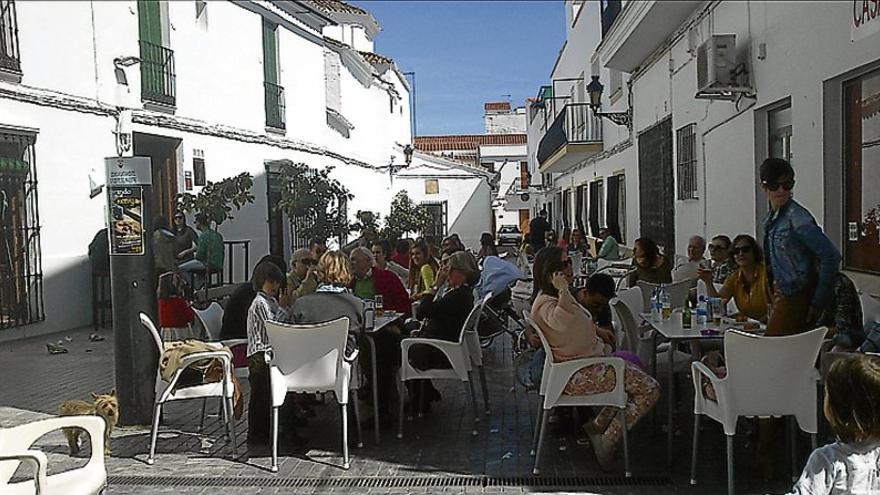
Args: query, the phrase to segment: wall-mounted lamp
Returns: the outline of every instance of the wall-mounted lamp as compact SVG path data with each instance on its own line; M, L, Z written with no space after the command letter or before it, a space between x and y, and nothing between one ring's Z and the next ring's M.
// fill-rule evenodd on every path
M586 87L589 97L589 104L593 111L594 115L607 119L618 125L624 125L632 130L632 111L630 107L625 112L601 112L601 98L604 87L599 81L599 76L593 74L591 82Z
M126 74L124 69L141 62L140 57L130 56L123 57L117 57L113 60L115 76L118 84L127 86L128 84Z

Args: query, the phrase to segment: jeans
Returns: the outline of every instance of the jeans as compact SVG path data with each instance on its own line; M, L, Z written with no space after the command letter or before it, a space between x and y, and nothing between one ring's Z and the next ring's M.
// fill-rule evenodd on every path
M546 356L546 353L543 347L536 350L533 356L532 361L529 367L529 376L533 384L538 385L542 381L543 369Z
M199 260L194 259L185 262L179 265L178 268L184 278L185 278L191 289L196 290L194 285L196 272L200 272L207 273L207 265Z

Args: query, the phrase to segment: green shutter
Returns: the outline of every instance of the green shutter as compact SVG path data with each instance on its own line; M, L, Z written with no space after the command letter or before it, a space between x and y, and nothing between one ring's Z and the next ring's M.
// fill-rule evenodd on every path
M161 25L160 2L155 0L138 0L137 4L138 8L139 34L140 40L148 42L157 45L162 45L161 34Z
M278 84L277 69L277 60L276 25L263 18L262 31L263 49L264 81L274 84Z

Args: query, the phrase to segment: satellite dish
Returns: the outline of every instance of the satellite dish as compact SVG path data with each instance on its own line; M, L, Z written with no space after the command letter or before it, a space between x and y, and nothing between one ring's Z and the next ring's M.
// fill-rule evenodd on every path
M530 199L530 194L528 193L523 193L520 195L520 199L525 202L529 201Z

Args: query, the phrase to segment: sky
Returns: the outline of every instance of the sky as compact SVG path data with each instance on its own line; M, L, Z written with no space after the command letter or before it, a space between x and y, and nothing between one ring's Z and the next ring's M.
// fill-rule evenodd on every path
M419 1L353 0L353 4L370 11L383 29L375 38L375 51L394 59L402 72L415 71L417 135L460 134L483 134L483 103L491 101L503 101L509 98L513 107L524 105L525 98L536 95L540 86L548 83L551 70L565 37L564 5L562 0L514 1L475 1L423 0Z

